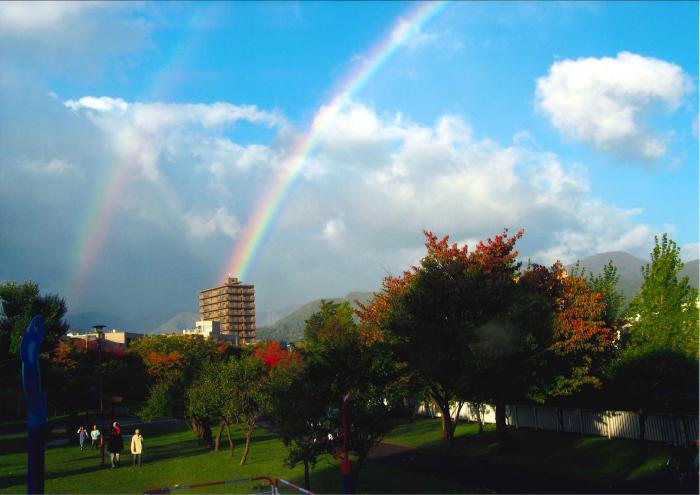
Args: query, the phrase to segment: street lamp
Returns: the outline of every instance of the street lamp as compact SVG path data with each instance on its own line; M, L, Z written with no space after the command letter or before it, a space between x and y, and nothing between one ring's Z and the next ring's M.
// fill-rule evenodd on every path
M348 391L344 396L342 402L341 416L343 431L343 460L341 463L341 470L343 486L343 494L351 494L350 485L351 463L350 463L348 451L348 426L346 406L352 391Z
M104 446L104 413L102 389L101 366L101 357L104 334L103 330L106 325L94 325L93 329L97 335L98 365L97 375L98 377L98 390L100 419L100 466L104 467L105 463Z

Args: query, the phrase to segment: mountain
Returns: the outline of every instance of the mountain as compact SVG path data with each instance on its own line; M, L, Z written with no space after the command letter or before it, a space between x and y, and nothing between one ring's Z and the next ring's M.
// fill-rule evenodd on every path
M181 330L186 329L191 329L195 327L195 323L199 320L199 314L192 312L182 312L176 314L158 327L155 333L181 333Z
M610 260L617 267L620 278L618 285L618 289L624 295L626 304L630 302L636 295L639 291L643 282L643 278L641 270L649 261L634 256L626 252L614 251L594 255L580 260L580 265L585 269L586 273L592 273L595 275L602 273L604 267ZM679 272L679 277L688 276L691 287L698 288L698 280L699 260L694 260L684 264L684 268ZM569 272L576 265L572 264L566 267Z
M115 329L130 332L149 334L179 332L186 328L193 328L195 323L198 319L198 314L193 312L182 312L152 315L135 319L128 319L107 313L91 312L71 314L66 316L71 331L85 332L91 329L93 325L105 325L107 330Z
M305 304L272 325L257 327L256 332L257 340L275 339L293 342L303 340L303 336L305 323L308 318L320 309L321 299ZM370 292L352 292L341 298L331 298L323 299L338 303L346 300L354 308L356 307L355 302L357 300L364 304L368 302L374 295Z
M106 313L92 312L84 312L86 313L71 314L67 315L66 319L69 324L70 330L84 332L89 330L95 325L105 325L107 329L128 329L128 320L118 316Z

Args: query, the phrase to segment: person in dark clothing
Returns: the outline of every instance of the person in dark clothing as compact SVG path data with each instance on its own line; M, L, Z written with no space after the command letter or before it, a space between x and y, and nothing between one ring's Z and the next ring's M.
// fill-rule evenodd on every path
M108 450L110 454L111 464L111 468L118 468L120 464L120 455L123 449L123 439L121 434L121 430L116 422L114 422L111 433L108 443Z

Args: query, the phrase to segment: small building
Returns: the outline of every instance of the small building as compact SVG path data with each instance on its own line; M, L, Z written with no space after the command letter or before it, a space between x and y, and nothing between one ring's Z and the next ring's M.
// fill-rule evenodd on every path
M96 349L98 340L102 337L104 349L111 349L118 348L125 349L130 346L131 342L144 336L144 334L121 331L113 328L109 333L101 330L105 327L100 325L93 327L93 330L85 333L69 332L65 335L73 341L85 346L85 349Z
M205 339L215 341L217 342L224 341L233 343L234 345L238 345L238 336L235 334L221 334L221 325L219 321L211 320L202 320L195 323L195 329L185 329L181 331L185 335L200 335Z

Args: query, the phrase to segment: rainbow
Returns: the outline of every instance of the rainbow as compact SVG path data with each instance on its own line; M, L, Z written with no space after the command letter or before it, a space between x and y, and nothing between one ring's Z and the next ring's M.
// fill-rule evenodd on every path
M420 3L405 17L400 18L386 35L373 48L361 64L344 78L327 105L322 106L314 117L310 130L296 142L290 155L284 162L280 171L256 203L252 214L231 254L222 278L229 274L235 274L241 279L245 279L252 265L256 252L269 231L285 200L299 176L300 171L307 158L317 149L325 133L348 103L387 62L403 44L420 32L420 28L431 19L447 5L446 1Z

